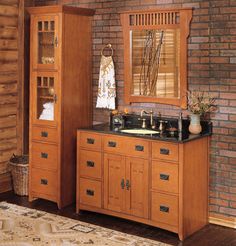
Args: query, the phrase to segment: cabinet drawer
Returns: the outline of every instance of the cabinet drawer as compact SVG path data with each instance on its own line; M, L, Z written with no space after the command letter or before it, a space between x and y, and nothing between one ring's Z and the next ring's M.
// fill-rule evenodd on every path
M158 161L152 161L152 189L156 189L161 191L165 191L169 192L178 193L178 166L179 165L170 163Z
M155 158L165 160L175 161L177 162L179 158L178 155L178 144L167 143L163 142L152 142L152 158L157 159Z
M40 143L32 142L32 148L31 155L32 161L31 165L38 168L50 170L57 170L58 166L58 148L56 145L48 144L44 144Z
M152 192L152 197L151 218L154 222L155 221L175 226L178 226L178 196L164 194L160 193Z
M79 187L80 193L80 203L83 204L101 208L101 182L82 178L80 178L80 189Z
M31 188L33 192L41 193L44 194L52 196L56 196L58 191L58 185L57 176L57 172L54 172L32 168L31 173Z
M49 142L53 142L57 143L58 141L58 137L57 135L58 133L56 128L52 128L42 127L33 126L32 129L32 138L33 140L37 140Z
M79 153L79 168L80 176L86 176L94 178L101 178L101 153L99 152L83 150L80 150Z
M104 151L110 152L113 153L119 153L123 154L125 152L125 148L127 148L126 139L125 137L120 137L112 135L108 135L110 136L104 136L103 139L103 145Z
M80 136L78 145L79 144L82 147L87 148L93 150L101 150L101 136L97 134L95 134L91 132L80 132Z
M126 138L125 140L125 144L126 148L125 149L126 153L125 154L127 155L144 158L148 158L149 156L149 142L147 141L136 138Z

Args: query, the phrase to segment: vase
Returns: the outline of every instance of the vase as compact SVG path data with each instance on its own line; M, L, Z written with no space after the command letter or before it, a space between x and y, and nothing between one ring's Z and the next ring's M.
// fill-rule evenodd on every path
M200 122L200 114L191 114L190 117L190 119L189 132L193 134L199 134L202 130L202 128Z

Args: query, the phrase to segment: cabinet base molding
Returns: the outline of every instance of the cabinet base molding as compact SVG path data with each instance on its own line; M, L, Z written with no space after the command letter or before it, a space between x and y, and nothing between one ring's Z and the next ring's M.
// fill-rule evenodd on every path
M138 222L156 227L170 231L175 232L173 233L178 233L178 228L174 226L167 224L159 222L153 221L139 217L133 216L126 214L124 214L117 212L105 209L80 204L80 207L76 209L76 212L79 213L80 211L81 210L95 212L117 217L121 218Z
M10 172L5 172L7 173L0 174L0 193L6 192L12 190L12 181Z
M214 216L209 216L209 223L218 225L227 227L236 229L236 220L235 218L231 218L222 216L216 216L212 215Z

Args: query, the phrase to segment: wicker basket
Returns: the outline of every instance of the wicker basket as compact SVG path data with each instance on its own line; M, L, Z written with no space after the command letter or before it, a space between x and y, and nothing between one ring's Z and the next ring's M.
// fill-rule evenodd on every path
M27 163L22 163L24 164L18 163L13 162L15 161L10 160L9 163L9 167L12 175L13 183L13 187L15 194L22 196L27 196L28 194L28 188L29 164Z

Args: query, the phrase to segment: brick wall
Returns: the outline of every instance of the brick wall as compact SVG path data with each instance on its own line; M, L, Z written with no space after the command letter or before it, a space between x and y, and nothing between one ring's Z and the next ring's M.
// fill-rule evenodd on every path
M125 105L123 99L124 76L123 69L123 43L119 12L124 10L149 8L158 7L194 7L189 40L188 75L188 84L190 89L193 89L209 91L217 97L218 111L210 116L214 124L214 132L211 143L210 184L210 209L211 215L236 216L236 57L236 0L211 0L207 1L201 0L120 0L61 0L62 3L76 6L94 8L96 12L93 23L93 64L94 120L97 121L107 122L109 118L109 110L95 109L95 101L97 89L100 57L100 52L104 44L111 43L114 49L114 60L116 71L118 106L119 111L128 107L129 111L138 112L144 108L153 109L155 113L161 112L162 115L175 116L179 113L179 108L167 105L153 104L135 103L131 105ZM189 113L185 111L184 113L185 117ZM40 0L39 2L45 4L45 1Z

